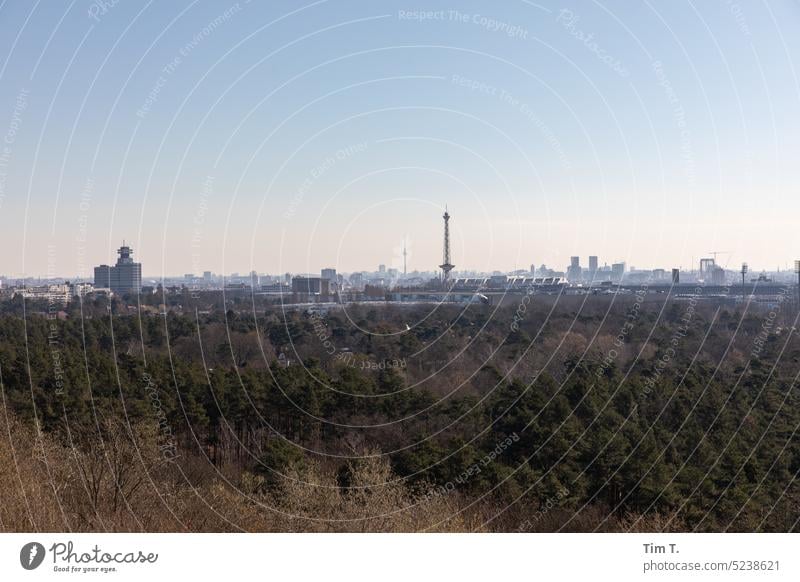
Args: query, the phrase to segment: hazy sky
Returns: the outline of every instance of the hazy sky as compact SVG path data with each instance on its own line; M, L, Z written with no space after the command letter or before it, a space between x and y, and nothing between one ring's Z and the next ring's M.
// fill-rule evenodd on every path
M409 269L430 270L441 262L441 214L446 203L452 216L453 260L458 269L505 270L542 264L563 269L570 255L600 255L600 263L622 261L637 267L690 267L691 261L720 250L719 262L774 269L800 256L798 241L800 134L800 3L793 1L497 2L379 1L185 2L6 0L0 7L0 274L89 276L93 265L110 261L123 238L131 244L146 276L200 272L313 272L328 266L347 271L402 265L402 239L408 238Z

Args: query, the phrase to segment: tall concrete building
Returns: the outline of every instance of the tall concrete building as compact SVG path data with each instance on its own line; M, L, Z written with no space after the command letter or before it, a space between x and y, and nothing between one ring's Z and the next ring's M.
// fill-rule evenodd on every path
M621 282L624 277L625 269L625 263L624 262L620 263L612 263L612 269L611 276L613 281L617 283Z
M598 266L598 256L589 256L588 278L592 282L594 282L597 276Z
M124 294L129 293L139 293L141 290L141 264L133 261L132 256L132 249L123 243L123 246L119 248L117 252L119 256L115 266L101 265L94 268L94 284L96 288L107 288L116 293Z
M335 268L323 268L321 271L321 278L333 282L337 282L337 273Z
M567 278L570 283L576 283L582 281L582 269L580 265L580 260L578 256L572 256L570 265L567 270Z
M108 265L101 265L94 268L94 288L111 289L111 278L110 271L111 267Z

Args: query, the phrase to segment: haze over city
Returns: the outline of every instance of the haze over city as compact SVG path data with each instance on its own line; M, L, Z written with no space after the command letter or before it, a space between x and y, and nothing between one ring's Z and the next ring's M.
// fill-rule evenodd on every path
M800 516L800 204L800 0L168 0L0 0L0 511L0 580L109 572L118 580L306 579L333 582L555 579L619 582L657 577L700 582L797 580Z
M526 3L425 3L424 8L403 2L296 3L164 4L155 9L121 1L109 7L57 12L19 2L5 7L0 26L0 42L7 57L0 63L3 151L0 161L0 243L5 247L0 272L8 276L91 276L91 267L111 261L122 239L129 241L149 276L202 272L316 272L327 266L349 273L398 262L406 239L409 270L433 271L441 260L440 214L446 204L452 209L452 253L458 269L505 272L541 264L564 270L572 254L647 268L690 267L712 251L725 251L718 261L734 269L744 260L754 269L789 269L797 253L794 217L798 210L796 161L800 152L800 87L791 58L800 51L800 40L779 24L796 20L800 10L796 2L769 3L757 10L724 2L555 6Z

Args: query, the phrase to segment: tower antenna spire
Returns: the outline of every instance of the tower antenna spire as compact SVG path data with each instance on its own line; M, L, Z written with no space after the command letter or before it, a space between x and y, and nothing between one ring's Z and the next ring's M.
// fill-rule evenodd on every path
M443 256L443 263L439 266L442 270L442 283L445 284L449 281L450 273L455 266L456 265L451 264L450 245L449 228L449 221L450 217L446 204L445 212L443 216L444 224Z
M407 253L406 236L404 236L403 245L403 256L404 266L403 273L404 279L407 275Z

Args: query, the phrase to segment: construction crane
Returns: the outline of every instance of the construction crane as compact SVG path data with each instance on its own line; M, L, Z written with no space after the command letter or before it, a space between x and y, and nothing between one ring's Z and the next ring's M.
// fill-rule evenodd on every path
M716 260L718 254L730 254L730 251L711 251L707 253L714 256L713 257L716 265L717 262Z

